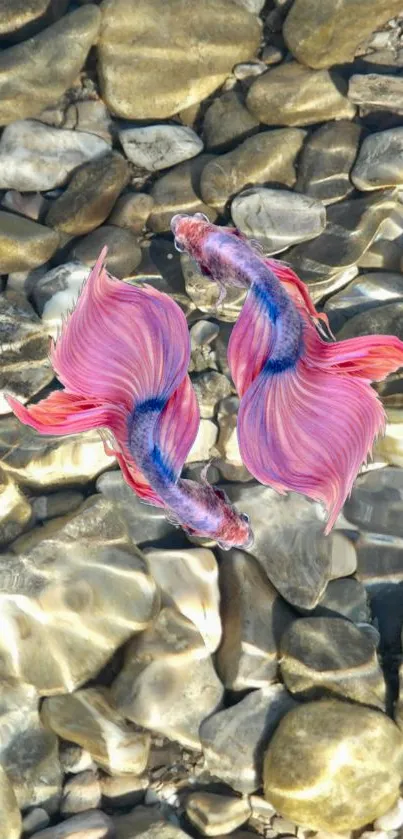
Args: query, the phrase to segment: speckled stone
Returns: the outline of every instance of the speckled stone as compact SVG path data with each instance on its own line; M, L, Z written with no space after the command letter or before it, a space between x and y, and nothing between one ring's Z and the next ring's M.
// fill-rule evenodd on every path
M101 19L100 9L95 5L91 4L75 10L33 37L21 43L4 50L0 57L0 124L5 125L11 122L38 115L46 106L55 102L73 82L81 69L91 46L96 41Z
M55 252L59 244L59 234L40 224L29 219L6 212L0 210L0 273L7 273L28 270L44 264Z
M335 617L309 617L294 621L285 632L281 640L281 674L288 690L298 699L318 699L331 696L348 700L385 710L386 686L373 643L368 636L346 619Z
M103 16L98 51L98 65L102 96L112 113L130 119L153 119L166 118L204 99L222 84L236 63L252 56L259 44L261 29L257 18L228 0L207 0L196 8L190 0L171 0L168 6L164 0L139 0L134 4L129 0L106 0L103 5Z
M252 84L248 93L246 103L251 113L262 122L268 125L302 126L334 119L353 118L357 109L347 98L347 86L343 79L334 73L330 74L327 70L311 70L295 61L283 64L270 70L257 78Z
M280 723L269 745L264 762L264 788L267 799L282 815L312 829L338 832L363 827L388 810L398 799L403 759L403 740L397 727L385 714L362 706L331 699L305 703L288 713Z
M296 180L295 162L305 137L305 131L298 129L280 129L270 132L263 132L247 139L235 149L208 162L201 175L200 187L202 197L206 204L220 211L223 209L228 199L240 192L244 187L255 184L276 183L293 186Z
M128 192L118 198L111 213L108 220L109 224L113 224L119 227L127 228L131 229L134 233L141 233L150 215L154 202L152 196L142 192L136 193L132 193Z
M342 0L336 4L331 0L322 0L319 9L315 0L295 0L287 16L284 27L284 37L289 48L298 61L311 67L321 68L352 61L354 57L356 49L375 29L401 11L401 3L397 0Z
M366 310L349 319L336 336L342 340L355 336L374 334L395 335L403 341L403 321L402 317L403 309L403 301L399 301L378 307Z
M137 268L141 260L141 250L136 236L131 230L114 226L110 224L106 224L97 228L74 244L69 254L69 259L76 260L92 267L95 263L103 247L107 245L108 251L105 264L112 275L118 278L128 277Z
M222 150L237 142L241 142L249 136L257 132L260 122L247 110L242 95L237 91L228 91L213 100L204 117L203 128L203 138L207 150Z
M306 142L299 159L296 189L321 201L326 205L331 204L344 198L352 192L354 187L350 179L350 170L356 158L361 130L358 124L345 120L339 120L327 123L312 133Z
M0 38L12 42L17 42L30 37L59 18L65 11L68 5L68 0L3 0L1 7Z
M48 358L49 344L47 333L35 312L23 293L10 290L0 295L0 340L2 344L0 378L0 414L10 413L10 407L5 398L6 394L12 395L26 402L53 380L54 374Z
M203 142L192 129L186 126L162 124L131 128L124 128L119 133L119 138L125 152L126 157L137 167L153 172L173 166L187 159L192 158L201 152L203 148Z
M352 180L358 189L365 190L377 189L381 187L403 184L403 127L396 127L373 134L365 138L360 149L358 157L352 172Z
M363 75L355 74L350 77L348 94L351 101L362 106L371 107L375 109L402 112L403 106L403 80L401 76L371 73Z
M334 295L325 303L324 310L329 318L332 329L336 332L342 328L348 319L365 311L398 301L403 301L403 275L398 273L375 271L361 274L340 291Z
M287 190L273 189L268 189L264 187L256 187L241 193L234 198L231 205L231 216L236 227L248 237L256 239L262 246L266 255L281 253L292 245L315 238L322 233L326 224L326 210L322 203L311 197Z
M112 152L88 163L79 168L73 175L64 193L52 203L45 219L47 225L63 233L70 235L83 235L95 229L107 218L117 198L129 179L129 167L122 155Z
M151 194L154 204L147 226L154 232L164 232L170 230L170 222L173 215L182 212L192 213L203 212L214 222L218 214L203 202L200 189L200 178L205 165L212 158L207 155L201 155L196 158L179 164L171 171L163 175L156 181L151 189Z

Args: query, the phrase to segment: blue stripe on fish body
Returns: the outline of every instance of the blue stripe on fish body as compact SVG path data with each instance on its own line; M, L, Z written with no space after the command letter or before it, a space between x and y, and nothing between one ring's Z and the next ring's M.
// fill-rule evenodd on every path
M254 283L251 288L254 296L260 307L269 317L271 321L275 324L281 311L281 308L278 303L274 301L271 293L265 286L259 283Z
M159 397L153 397L145 400L137 404L134 409L135 413L143 414L148 413L161 412L165 406L166 400Z
M283 358L274 359L276 358L268 358L263 367L262 372L268 375L278 374L283 372L295 366L297 359L299 355L299 351Z
M161 449L155 445L151 453L151 458L154 465L157 469L168 482L175 482L177 477L169 464L162 454Z

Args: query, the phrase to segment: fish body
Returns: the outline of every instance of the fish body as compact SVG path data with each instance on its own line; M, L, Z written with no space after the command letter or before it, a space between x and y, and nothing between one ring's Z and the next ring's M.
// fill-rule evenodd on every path
M191 534L216 540L223 548L251 546L252 536L247 516L239 513L222 491L210 485L205 478L201 483L181 479L180 473L198 431L199 413L196 397L187 371L190 358L190 340L186 319L178 305L171 298L149 286L138 288L111 277L104 268L105 248L83 287L75 307L64 325L60 335L51 348L51 363L64 388L51 394L39 403L26 407L13 397L8 397L9 406L20 420L43 434L67 435L97 428L101 430L107 453L117 456L125 481L144 502L166 509L168 518Z
M260 482L271 486L281 493L296 491L323 503L328 513L326 533L330 532L349 493L360 467L370 454L376 437L384 431L386 419L382 405L371 385L403 365L403 342L394 336L372 335L336 342L323 339L328 326L326 315L317 312L303 283L289 267L267 258L234 229L216 227L199 213L192 217L181 215L173 217L172 228L178 250L186 250L198 263L203 273L224 288L232 285L247 287L249 291L241 313L231 335L228 352L230 370L241 399L238 418L238 436L241 456L247 468Z

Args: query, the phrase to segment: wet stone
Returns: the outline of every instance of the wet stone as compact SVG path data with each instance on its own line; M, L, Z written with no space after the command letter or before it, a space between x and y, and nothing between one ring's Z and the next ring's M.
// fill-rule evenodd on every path
M96 773L90 770L72 776L64 785L62 799L60 808L61 814L65 817L97 808L101 805L101 785Z
M9 839L20 839L22 826L21 815L12 786L4 770L0 767L0 827L1 833Z
M126 810L129 807L133 807L143 802L149 783L148 776L126 775L109 776L105 774L100 777L100 781L102 796L102 800L104 808L122 809Z
M50 203L40 194L23 194L15 190L8 190L4 195L1 204L5 208L22 215L35 221L42 220Z
M335 119L352 118L355 114L355 107L347 98L347 87L343 79L335 73L330 74L327 70L311 70L295 61L275 67L257 78L252 84L248 93L246 102L249 110L259 121L269 125L303 126Z
M246 295L246 289L233 287L228 289L224 302L217 308L220 290L218 285L203 275L197 263L184 252L181 256L181 266L187 294L194 304L201 312L215 316L221 321L228 321L232 322L236 321L242 308Z
M234 691L252 688L262 688L275 681L278 671L278 662L280 641L283 633L295 617L294 613L278 594L255 559L239 551L233 550L228 553L220 552L220 574L221 612L223 628L223 638L216 657L217 672L226 688Z
M351 101L357 104L386 110L403 112L403 80L400 76L371 73L363 75L356 74L350 77L348 95Z
M328 316L333 331L338 332L350 318L370 309L377 308L398 301L403 301L403 276L399 273L375 271L361 274L340 291L334 295L325 303L324 310Z
M350 179L350 172L356 158L361 130L358 124L344 120L338 120L334 122L327 123L312 133L305 144L300 157L298 167L297 190L318 200L327 205L343 199L351 193L354 187Z
M0 273L6 274L11 272L24 271L44 264L55 252L59 244L59 234L42 225L27 218L0 210Z
M38 697L34 688L27 684L17 682L12 679L5 680L3 675L1 683L0 712L0 764L5 770L12 785L19 807L23 810L35 806L44 806L50 814L57 811L61 792L61 768L59 763L57 738L42 727L38 714Z
M188 839L188 834L174 824L165 820L163 816L157 808L139 806L134 808L131 812L124 815L118 815L113 817L113 824L115 831L113 839Z
M119 138L127 158L136 166L151 172L170 167L195 156L203 150L203 143L194 131L189 127L178 125L167 125L163 124L148 126L122 129L119 133Z
M220 594L218 584L218 566L213 552L203 547L183 550L161 550L145 549L145 554L153 578L160 590L162 606L173 605L183 615L191 621L200 633L208 650L213 653L217 648L221 639L221 623L219 607Z
M239 399L235 396L231 396L223 399L218 408L217 417L217 421L219 428L219 435L216 444L216 449L219 457L214 459L214 464L219 470L223 478L229 481L237 481L246 482L252 480L252 476L243 464L239 448L239 444L237 430L237 419L239 407Z
M327 208L327 225L322 234L312 241L295 246L287 256L287 260L303 280L308 283L309 288L320 290L325 294L329 291L328 283L336 273L354 266L373 241L381 226L394 210L397 202L397 196L394 190L385 190L362 197L341 202ZM343 284L347 284L349 277Z
M322 233L326 224L326 210L322 203L311 197L286 190L258 187L241 193L234 198L231 205L231 216L236 227L248 237L256 239L262 246L266 255L280 253L292 245L314 238Z
M78 241L72 248L69 254L69 259L76 260L92 267L95 263L103 246L108 248L105 264L112 275L118 278L124 278L134 271L141 262L141 252L136 235L130 230L107 224L99 227Z
M393 807L382 816L377 819L374 826L376 829L386 831L397 830L403 825L403 799L400 797L395 806Z
M251 813L250 805L246 799L238 798L232 798L225 796L201 791L188 794L185 804L186 814L193 825L205 836L218 836L223 833L227 834L232 832L247 821Z
M108 143L93 134L48 126L36 120L27 119L14 122L5 128L0 141L0 188L27 191L39 191L48 190L64 185L73 172L83 164L109 151Z
M66 128L94 134L104 139L110 144L112 143L112 134L114 130L114 126L108 110L102 100L98 99L86 99L82 101L77 101L68 106L64 114L61 125ZM41 114L41 119L45 121L46 111Z
M358 45L368 37L375 29L401 11L399 0L359 0L342 0L336 4L329 0L322 2L319 11L315 0L296 0L287 16L284 27L284 37L289 48L298 61L311 67L321 68L352 61Z
M1 662L0 677L19 679L35 686L42 695L58 694L73 690L98 673L119 646L135 633L145 628L152 619L158 606L155 584L149 575L144 558L128 538L124 524L112 503L96 496L85 503L80 510L59 528L53 523L53 533L22 556L9 557L0 567L1 610L4 630L0 643ZM45 645L47 654L45 659L42 653Z
M245 794L253 792L262 785L262 762L264 749L282 717L295 707L295 701L282 685L274 684L263 689L250 691L240 702L212 715L201 724L200 736L207 769L211 775L229 785L235 790Z
M226 376L216 371L206 371L192 377L192 383L198 400L201 418L211 418L215 415L218 402L231 394L232 390L231 384Z
M332 534L332 554L330 574L330 579L334 580L354 574L357 567L357 559L355 547L352 541L340 531L336 530Z
M295 163L306 133L299 129L279 129L271 132L266 131L247 139L233 150L210 161L203 170L200 184L201 194L205 203L221 212L229 199L241 191L244 187L256 184L277 183L292 187L296 180Z
M281 673L287 689L298 699L319 699L330 695L385 710L386 691L384 679L377 657L375 648L369 637L347 620L337 617L308 617L294 622L285 632L281 641Z
M92 4L75 10L38 34L22 43L3 50L0 59L1 80L0 85L0 124L5 125L14 121L38 115L47 106L54 103L74 81L84 63L91 46L96 40L101 18L99 7ZM49 74L49 66L53 70Z
M232 484L225 486L225 490L230 498L240 510L250 516L251 526L255 536L255 542L250 552L259 562L271 582L282 596L293 606L311 609L316 606L330 578L332 551L332 538L323 536L324 522L320 517L319 507L301 495L291 493L287 496L281 496L270 488L254 484L240 485ZM298 541L294 538L298 530Z
M31 36L59 18L65 11L68 5L68 0L32 0L4 0L2 7L2 18L0 24L0 38L5 39L10 42L23 40Z
M114 114L131 120L167 118L195 103L199 103L223 83L235 64L252 56L259 45L261 29L257 18L228 0L209 0L196 7L189 1L175 0L167 6L164 0L139 0L134 6L131 0L109 0L104 8L98 51L98 68L103 99Z
M366 310L349 319L338 333L337 338L341 340L362 335L378 334L391 335L395 335L403 340L403 323L402 319L403 305L403 301L397 301L397 302Z
M80 485L92 480L101 472L113 464L113 459L105 454L103 444L97 431L93 431L66 437L40 435L30 428L22 424L13 416L0 420L0 459L4 470L14 478L17 483L42 492L46 489L57 488L71 484Z
M355 623L369 622L371 618L368 597L365 588L361 582L354 578L346 578L330 581L326 589L313 614L316 616L324 616L331 617L337 614L342 616Z
M90 753L95 763L111 774L125 773L140 774L144 771L147 765L150 742L149 733L135 732L113 708L107 690L88 688L69 695L50 697L43 702L41 713L42 721L60 737L76 743Z
M367 136L364 140L352 172L352 179L356 187L362 191L403 184L403 127L396 127Z
M145 193L131 193L129 192L119 197L108 220L109 224L113 224L119 227L128 228L138 234L142 232L150 215L154 202L152 197Z
M218 432L217 427L214 422L208 419L201 419L200 422L196 438L189 452L186 462L186 464L197 463L203 461L207 461L211 458L214 445L216 441Z
M199 728L201 723L216 710L222 701L223 688L215 672L209 652L195 626L186 618L171 608L163 608L153 626L129 644L124 666L113 685L112 692L117 709L126 717L136 723L195 749L200 749Z
M47 334L38 317L22 293L10 290L0 296L0 333L2 345L2 363L0 375L0 414L10 413L10 408L5 398L6 393L16 397L25 402L51 382L54 376L48 359L49 343Z
M113 823L109 816L98 810L91 810L86 812L75 815L58 824L40 831L35 834L35 839L88 839L114 839Z
M365 826L393 806L398 798L402 763L402 738L395 724L383 713L361 706L332 699L305 703L293 710L282 720L269 744L264 761L264 788L267 799L283 816L312 829L333 832L346 831Z
M87 770L95 771L96 768L89 753L77 745L67 741L61 741L59 745L59 752L61 765L64 773L67 774L78 774Z
M249 136L256 133L259 127L259 121L250 114L245 105L242 97L238 91L229 91L214 99L205 113L203 125L203 139L207 150L222 150L236 143L244 140Z
M90 268L79 261L65 263L50 270L37 280L32 290L32 298L48 334L55 339L61 327L63 319L74 306L84 282L88 277Z
M47 812L42 808L34 808L27 813L23 819L22 828L24 836L30 836L47 827L50 822L50 818Z
M13 480L0 468L0 546L6 545L15 539L26 529L30 522L33 510L28 500L20 490Z
M67 235L82 235L90 232L100 225L108 216L117 198L129 179L129 168L124 158L116 152L112 152L82 166L74 173L68 186L64 193L53 202L46 216L46 224Z
M212 158L208 155L201 155L194 159L178 164L173 170L162 175L154 184L151 189L151 194L154 204L147 225L152 231L157 233L169 231L172 216L178 213L185 212L192 214L197 212L201 212L208 216L213 223L216 219L217 215L213 209L205 204L202 198L200 186L200 177L207 162Z

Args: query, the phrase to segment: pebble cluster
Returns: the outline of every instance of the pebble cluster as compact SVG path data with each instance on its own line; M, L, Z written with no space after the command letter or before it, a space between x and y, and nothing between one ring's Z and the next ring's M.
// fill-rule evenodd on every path
M176 253L169 230L173 213L201 211L218 223L234 225L297 270L339 338L376 333L403 334L403 24L401 0L102 0L2 0L0 16L0 663L0 839L182 839L209 836L254 839L399 839L403 826L403 664L403 390L399 372L377 387L388 416L386 435L377 444L372 465L362 471L332 535L323 537L324 511L300 495L281 496L253 481L241 461L236 436L237 400L226 361L227 341L244 302L244 291L234 288L217 310L218 291L185 254ZM188 317L192 347L191 375L201 409L200 431L186 465L186 475L198 478L203 465L213 457L209 475L251 519L256 536L251 554L190 540L167 521L160 509L145 506L132 494L96 432L65 438L40 437L9 414L5 391L28 403L58 387L48 361L49 336L55 337L97 255L106 244L110 273L134 285L146 282L173 296Z

